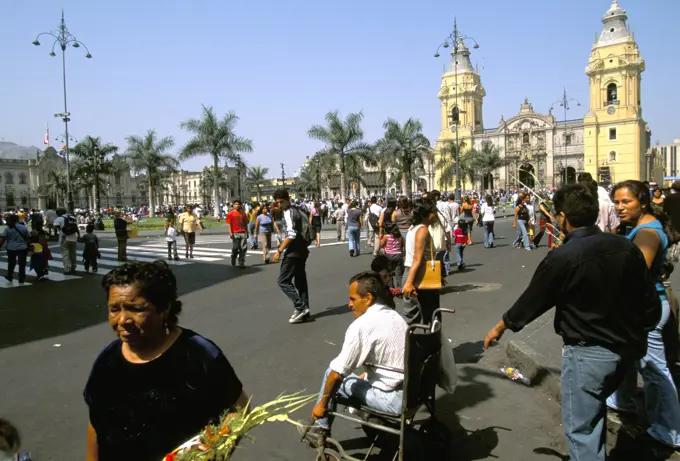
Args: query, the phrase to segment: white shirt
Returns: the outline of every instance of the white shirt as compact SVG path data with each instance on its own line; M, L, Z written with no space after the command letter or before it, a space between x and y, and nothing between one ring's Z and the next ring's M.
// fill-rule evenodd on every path
M483 214L482 218L482 222L488 222L495 221L494 211L495 213L494 207L490 207L487 203L483 203L479 211Z
M284 218L286 233L285 237L288 238L295 239L297 234L295 230L291 214L291 208L284 211Z
M63 228L65 225L65 220L63 216L58 216L54 221L53 225L60 228L61 241L72 242L77 242L78 234L74 233L70 235L63 234Z
M415 239L418 229L425 225L421 224L417 226L412 226L409 230L406 237L405 248L405 255L404 266L409 268L412 266L415 252Z
M601 196L598 200L599 204L599 211L596 225L604 232L609 232L619 226L620 222L613 203L607 198L603 199Z
M369 224L369 225L372 229L374 227L370 225L370 222L368 219L368 214L373 214L377 216L379 218L383 212L383 208L379 205L374 203L368 208L367 217L366 215L366 220ZM373 230L377 230L379 229L375 229Z
M404 370L405 336L408 327L402 316L394 310L384 305L374 304L362 315L353 322L347 330L341 352L330 364L330 368L337 373L345 377L368 362L373 364L387 366ZM403 383L403 373L390 371L369 367L367 371L367 380L375 387L384 391L392 391Z
M176 241L177 231L175 227L171 226L166 230L166 242L174 242Z

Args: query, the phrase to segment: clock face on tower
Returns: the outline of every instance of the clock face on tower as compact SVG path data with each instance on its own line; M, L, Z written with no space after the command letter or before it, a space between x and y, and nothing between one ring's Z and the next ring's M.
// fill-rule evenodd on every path
M616 111L616 110L615 106L612 105L611 104L607 110L607 113L610 115L614 115Z

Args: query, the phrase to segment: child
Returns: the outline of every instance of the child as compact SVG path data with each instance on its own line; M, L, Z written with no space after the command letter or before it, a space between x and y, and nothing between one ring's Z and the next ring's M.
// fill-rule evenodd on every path
M398 227L395 223L391 223L385 228L386 234L380 239L380 244L381 248L384 248L386 255L391 264L393 272L394 280L390 280L389 287L400 287L402 283L402 279L404 272L404 257L405 241Z
M99 241L97 236L93 233L95 225L89 224L86 227L86 233L82 238L82 240L85 245L83 252L83 263L86 272L89 272L90 265L92 268L92 272L97 274L98 268L97 260L100 256L99 249Z
M177 229L175 228L174 217L173 217L166 220L165 237L167 245L168 255L168 260L173 260L173 250L174 252L174 260L177 261L180 259L178 255L176 239L177 235Z
M379 274L386 289L386 298L388 307L396 308L393 297L402 295L400 289L396 288L391 288L392 276L392 268L391 263L388 257L384 255L379 255L373 258L371 265L371 270Z
M30 265L30 270L34 271L39 280L46 280L48 272L48 262L51 257L51 253L48 246L47 237L41 225L34 226L29 236L29 250L31 254Z
M457 258L458 270L461 271L465 269L465 266L463 258L463 254L464 250L467 245L467 240L466 225L463 221L459 221L458 226L454 230L454 236L455 246Z

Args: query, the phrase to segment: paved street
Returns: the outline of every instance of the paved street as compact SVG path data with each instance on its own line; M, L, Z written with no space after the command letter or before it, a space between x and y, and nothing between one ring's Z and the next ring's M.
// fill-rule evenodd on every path
M307 270L311 288L313 321L295 326L286 323L292 308L277 286L278 265L262 265L261 252L249 252L245 271L229 266L228 236L211 233L199 236L194 260L182 260L174 265L184 307L179 324L209 337L222 348L256 402L267 401L282 392L317 392L323 373L331 359L338 353L345 331L353 317L346 306L348 277L370 266L371 254L349 259L346 246L336 244L332 231L324 231L323 248L312 248ZM36 460L70 461L84 458L87 412L81 396L91 365L100 350L115 337L106 322L105 298L100 286L101 276L116 265L112 239L104 239L100 274L78 274L62 281L56 266L52 282L37 282L30 286L0 289L0 413L18 424L24 435L26 449L33 451ZM497 249L487 250L480 244L481 229L474 228L476 244L466 250L467 271L451 275L441 305L458 309L456 315L444 319L445 332L453 339L461 378L455 396L440 394L437 401L439 417L453 430L456 460L540 460L561 459L552 455L554 449L564 452L558 408L542 391L513 383L498 371L505 357L503 343L482 355L482 338L526 285L546 249L530 253L511 248L514 233L507 219L497 224ZM297 441L295 427L277 422L254 431L255 443L244 441L234 460L314 460L313 451ZM130 259L149 260L166 255L162 237L130 240ZM366 446L361 429L338 422L334 428L336 436L358 450ZM298 416L308 419L311 406ZM57 255L52 265L59 266Z

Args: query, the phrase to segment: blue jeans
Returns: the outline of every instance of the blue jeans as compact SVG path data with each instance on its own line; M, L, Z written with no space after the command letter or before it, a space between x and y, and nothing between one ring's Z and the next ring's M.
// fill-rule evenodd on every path
M485 248L489 248L489 247L493 246L494 240L494 227L495 221L487 221L483 223L484 235L484 244Z
M249 222L248 225L249 242L251 246L252 246L256 245L257 241L256 242L255 232L256 222Z
M355 255L360 255L361 228L349 226L348 228L348 232L349 250L354 252Z
M526 249L530 249L531 247L529 236L527 228L527 221L517 219L517 237L512 245L516 247L519 246L521 241Z
M385 391L372 386L369 382L355 375L350 375L345 377L336 394L343 398L350 398L366 406L381 412L400 415L402 410L402 404L403 390ZM315 421L314 425L330 429L333 422L333 418L329 416ZM327 378L332 370L328 368L325 373L322 383L317 403L322 399Z
M464 265L463 255L465 247L465 244L460 243L456 243L455 246L456 253L457 257L457 264L459 268Z
M626 374L634 365L634 360L622 357L604 348L597 346L565 346L562 351L562 368L561 377L562 399L562 420L571 461L604 461L606 457L606 398L616 390L623 380Z
M636 412L634 397L637 387L637 371L642 375L647 416L650 422L649 435L663 444L674 447L680 447L680 406L675 385L667 364L662 336L662 331L670 316L670 306L667 297L660 294L662 305L662 314L660 322L655 329L648 334L648 348L647 355L637 362L635 369L628 374L619 388L607 401L607 405L615 410Z

